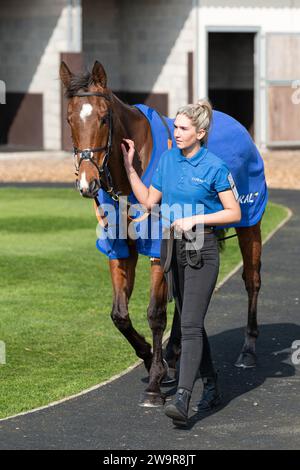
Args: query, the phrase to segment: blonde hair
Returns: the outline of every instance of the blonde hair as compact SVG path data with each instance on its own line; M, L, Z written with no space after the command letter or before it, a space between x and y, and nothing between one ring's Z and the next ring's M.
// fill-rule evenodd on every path
M200 129L205 129L206 133L202 140L205 144L207 142L209 129L211 125L212 119L212 106L208 99L201 99L195 104L190 104L180 107L177 112L176 116L182 114L188 117L191 121L192 125L196 128L196 132L200 132Z

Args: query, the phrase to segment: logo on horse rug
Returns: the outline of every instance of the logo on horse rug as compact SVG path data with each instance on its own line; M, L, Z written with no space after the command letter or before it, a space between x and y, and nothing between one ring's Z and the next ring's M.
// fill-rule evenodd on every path
M237 121L224 113L213 110L213 118L207 145L208 149L215 154L225 162L233 177L231 187L240 203L242 215L240 223L225 227L248 227L256 224L261 218L265 210L268 198L263 161L259 152L247 130ZM168 148L168 137L172 135L172 145L176 146L173 135L174 119L163 118L154 110L144 105L135 105L146 116L151 126L153 145L152 155L148 166L142 176L143 183L149 187L160 157ZM161 219L157 218L148 218L135 224L135 238L137 251L141 254L151 257L160 257L160 239L151 237L153 233L161 233ZM108 232L105 237L99 237L96 243L97 248L111 259L124 258L130 257L126 238L120 236L118 225L112 233L108 227ZM115 220L119 220L118 214L119 204L110 197L104 190L100 189L97 196L98 201L101 207L114 207L116 216ZM133 192L128 198L129 204L138 204ZM142 213L138 212L134 215L138 217Z

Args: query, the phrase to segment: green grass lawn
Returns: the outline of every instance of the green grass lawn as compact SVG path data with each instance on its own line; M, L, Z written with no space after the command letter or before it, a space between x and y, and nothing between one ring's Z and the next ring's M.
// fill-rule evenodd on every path
M4 417L36 407L78 392L107 379L135 362L137 358L129 345L113 324L110 318L112 291L107 259L95 249L96 231L96 221L91 201L82 198L72 189L18 189L6 188L0 190L0 269L1 277L0 316L0 340L6 343L6 365L0 365L0 417ZM135 290L130 303L130 314L136 328L151 341L151 334L146 317L150 283L148 258L141 256L138 265ZM237 238L228 241L221 263L220 280L240 261ZM275 228L286 215L285 207L269 203L263 222L263 237ZM169 319L173 309L170 303L169 308Z

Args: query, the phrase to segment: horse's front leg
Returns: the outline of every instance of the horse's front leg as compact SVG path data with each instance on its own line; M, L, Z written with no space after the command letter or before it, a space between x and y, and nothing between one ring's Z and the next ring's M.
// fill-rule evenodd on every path
M163 361L162 350L162 344L163 334L166 326L167 318L167 286L162 269L158 260L151 260L151 280L150 301L147 312L149 325L152 331L153 339L153 357L149 377L149 385L144 393L140 403L141 406L160 406L164 404L164 399L160 391L160 383L166 372L166 366Z
M135 330L130 319L128 309L128 303L133 290L135 275L135 271L138 255L134 246L129 246L130 252L130 258L111 260L109 262L111 274L114 293L113 301L113 305L111 313L111 317L115 325L128 341L134 349L137 356L143 360L146 368L149 373L152 361L151 345L147 343L144 337Z
M245 341L241 352L235 364L238 367L248 368L256 366L256 342L259 332L257 322L257 304L258 296L261 285L261 278L260 274L261 264L261 256L262 248L260 222L257 223L257 224L251 227L239 228L236 229L238 235L239 243L243 258L243 273L242 275L248 295L248 318L247 327L245 333Z

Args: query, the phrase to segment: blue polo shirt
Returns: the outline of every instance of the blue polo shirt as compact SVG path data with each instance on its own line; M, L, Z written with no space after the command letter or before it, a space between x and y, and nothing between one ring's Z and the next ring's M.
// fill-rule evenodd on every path
M218 193L232 188L236 195L236 189L231 175L225 163L213 153L209 151L206 147L202 146L196 154L190 158L185 157L178 148L171 149L163 153L161 157L157 168L153 175L151 185L162 193L161 209L163 225L168 225L178 218L188 217L193 215L214 213L223 210L223 206L219 198Z

